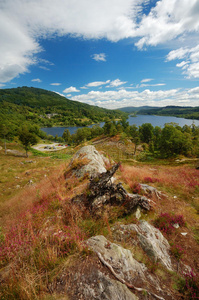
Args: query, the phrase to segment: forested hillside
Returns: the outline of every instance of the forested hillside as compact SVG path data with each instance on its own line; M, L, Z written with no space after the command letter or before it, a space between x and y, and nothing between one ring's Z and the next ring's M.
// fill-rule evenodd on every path
M171 116L180 117L188 119L199 119L199 106L197 107L188 107L176 106L156 107L144 106L140 106L142 107L128 107L120 108L121 111L128 113L135 113L143 115L154 115L167 116Z
M126 113L115 110L110 110L70 100L54 92L31 87L17 87L19 88L7 89L0 89L0 125L4 124L10 135L15 136L18 127L25 122L32 125L38 125L38 127L65 126L83 126L104 121L107 119L112 119L119 118Z
M166 106L166 107L147 109L143 109L139 110L139 114L158 115L172 116L181 117L189 119L199 119L199 107L190 107L172 106Z

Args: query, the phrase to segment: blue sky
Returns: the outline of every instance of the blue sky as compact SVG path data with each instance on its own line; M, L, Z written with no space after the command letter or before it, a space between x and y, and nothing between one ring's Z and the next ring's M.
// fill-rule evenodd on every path
M192 106L199 106L199 0L193 0L55 0L0 0L0 88L11 88L21 86L32 86L54 91L70 99L111 109L128 106L140 106L144 105L159 106L173 105Z

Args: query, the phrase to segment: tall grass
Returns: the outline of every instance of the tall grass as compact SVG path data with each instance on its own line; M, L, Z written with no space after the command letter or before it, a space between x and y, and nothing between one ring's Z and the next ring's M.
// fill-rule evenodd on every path
M52 271L66 258L73 253L81 251L84 248L82 242L85 238L85 234L78 225L81 215L77 207L73 208L70 204L69 200L74 193L72 189L76 179L71 180L70 184L67 188L67 197L66 195L65 180L63 174L64 164L60 169L53 173L49 179L45 179L35 187L29 187L19 195L11 200L6 206L2 215L4 225L1 233L0 246L0 264L2 280L0 290L0 299L37 299L38 295L43 291L47 291L46 276L49 278Z
M197 195L199 188L199 177L198 170L187 166L180 166L176 167L172 166L157 166L154 168L147 166L138 166L140 167L132 166L123 166L121 169L121 176L125 182L128 186L132 186L135 182L152 184L160 188L162 188L166 191L183 196L187 200L192 196Z

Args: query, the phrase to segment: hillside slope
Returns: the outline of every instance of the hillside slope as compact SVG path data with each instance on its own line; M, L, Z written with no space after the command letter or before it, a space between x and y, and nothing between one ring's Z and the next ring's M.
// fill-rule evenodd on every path
M121 156L122 148L113 147L114 139L110 139L104 143L98 144L96 149L92 146L87 146L87 155L83 155L83 147L78 151L70 162L66 160L56 166L46 158L46 165L52 169L44 170L42 162L35 158L35 162L31 162L41 173L41 179L36 181L36 169L30 169L30 161L24 158L19 159L17 165L22 171L17 180L21 180L26 173L26 181L34 177L33 183L25 186L13 197L1 204L1 213L0 224L2 228L0 235L0 298L20 300L33 299L66 299L74 300L78 299L135 300L156 299L174 300L185 299L197 299L199 295L199 286L198 275L199 271L198 258L199 252L198 243L198 215L193 206L193 198L198 204L197 183L197 170L191 165L148 165L136 162L130 159L122 164L114 175L115 179L114 183L102 185L110 191L101 190L100 196L96 195L96 185L101 186L103 175L89 179L85 172L80 178L76 176L77 172L84 168L92 160L88 153L93 155L93 162L89 167L94 168L99 161L102 151L96 152L102 147L109 159L101 157L103 165L109 171L103 174L111 175L111 150ZM125 208L129 203L129 198L121 205L121 193L125 188L131 196L148 199L151 207L147 211L139 206L135 214ZM157 193L151 194L143 190L138 190L138 183L144 188L147 182ZM7 174L7 167L1 172ZM94 201L90 201L94 195Z
M190 107L176 106L156 107L144 106L140 106L142 107L129 107L119 108L119 110L120 110L127 113L135 113L143 115L152 115L171 116L180 117L190 119L199 119L199 107Z
M31 124L36 124L42 127L61 126L71 126L75 125L79 126L83 126L104 121L106 118L110 119L119 118L125 113L115 110L110 110L70 100L54 92L49 91L32 87L17 87L19 88L7 89L0 89L0 124L10 125L14 127L11 131L14 131L16 126L20 126L21 122L31 122Z

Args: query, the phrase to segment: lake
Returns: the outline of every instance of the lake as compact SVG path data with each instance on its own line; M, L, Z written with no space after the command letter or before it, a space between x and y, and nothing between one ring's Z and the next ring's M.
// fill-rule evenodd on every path
M154 127L157 126L164 127L164 124L173 122L178 124L178 125L182 127L186 124L187 125L192 125L193 121L196 126L199 126L199 120L195 120L180 118L168 116L164 116L146 115L136 115L138 116L134 117L129 116L128 121L130 126L131 125L135 124L137 126L139 126L145 123L151 123ZM70 133L72 134L76 132L78 128L84 128L82 127L75 126L73 127L55 127L41 128L41 130L53 136L57 135L58 136L62 136L65 129L69 129ZM98 125L101 127L105 124L103 122ZM91 127L94 125L91 125L87 127Z

